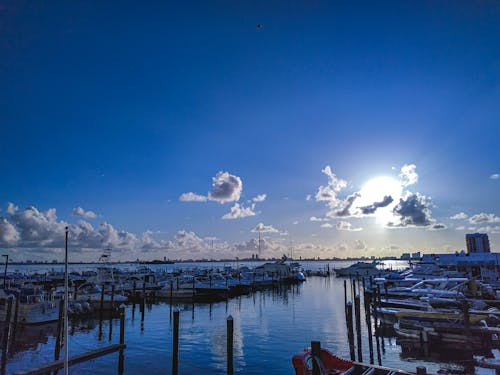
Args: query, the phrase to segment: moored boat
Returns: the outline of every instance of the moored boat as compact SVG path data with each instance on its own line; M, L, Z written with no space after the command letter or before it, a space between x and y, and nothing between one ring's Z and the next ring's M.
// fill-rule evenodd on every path
M323 348L319 349L319 355L313 355L312 350L308 348L292 356L292 362L296 375L313 375L313 368L316 364L318 370L316 374L354 375L397 375L395 374L407 375L414 374L402 370L367 364L346 360L336 356L328 350Z

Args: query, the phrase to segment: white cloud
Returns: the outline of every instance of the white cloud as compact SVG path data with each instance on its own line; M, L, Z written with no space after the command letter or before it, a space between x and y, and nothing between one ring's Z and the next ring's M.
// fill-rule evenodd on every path
M187 192L180 195L179 200L183 202L203 202L207 201L207 197L202 195L199 195L195 193L191 192Z
M414 164L406 164L401 168L401 172L399 175L401 184L405 187L408 186L415 184L418 180L418 175L416 172L416 165Z
M173 243L167 240L157 240L153 238L153 232L147 229L141 236L141 251L161 251L170 250L174 248Z
M481 227L476 231L480 232L485 233L483 232L489 233L496 234L500 233L500 226L484 226L486 227Z
M450 217L450 219L455 220L464 220L468 218L468 215L463 212L460 212Z
M175 245L180 249L189 251L194 252L198 252L206 247L204 240L191 231L181 230L176 233L175 238Z
M14 215L19 209L20 208L16 205L10 202L9 201L7 208L7 213L10 215Z
M42 213L34 207L30 207L25 210L16 212L11 218L13 223L20 235L20 241L18 246L23 247L35 246L42 247L58 247L64 244L65 229L68 224L62 221L57 221L56 210L52 208Z
M472 224L487 223L493 223L500 222L500 217L499 217L494 214L489 214L482 212L474 215L469 218L469 222Z
M310 217L309 221L314 222L330 221L329 220L328 218L320 218L313 216L311 217Z
M219 171L212 179L212 187L207 196L202 195L192 192L184 193L180 195L179 200L185 202L204 202L208 200L218 202L222 204L229 202L235 202L239 201L242 191L242 182L241 178L226 172ZM259 196L255 198L262 197ZM264 198L265 200L265 193Z
M362 250L366 248L366 247L365 243L361 240L357 239L359 240L355 240L355 244L354 248L358 250Z
M252 199L254 203L255 202L262 202L266 199L267 195L265 194L261 194L259 195L258 195Z
M72 210L72 215L87 218L96 218L96 214L92 211L86 211L81 207L77 207Z
M320 226L322 228L332 228L333 226L333 225L329 223L325 223Z
M254 205L251 206L253 207L244 207L238 203L236 203L230 208L230 212L222 216L222 219L235 219L247 217L251 216L255 216L257 214L252 210L254 209Z
M495 180L500 179L500 174L496 173L492 174L491 174L489 178Z
M328 164L321 172L328 176L328 184L325 186L320 186L315 196L316 201L322 201L326 202L331 207L335 207L338 203L337 193L347 187L347 181L339 178L332 172L331 168Z
M0 246L4 246L6 247L11 246L16 244L20 237L18 232L14 226L4 218L0 216Z
M306 201L310 201L312 199L312 195L311 194L307 194L306 197Z
M299 221L295 220L297 221L293 221L292 224L295 225L299 224Z
M258 232L263 233L276 233L280 232L279 230L275 228L271 225L264 225L263 223L259 223L250 231L256 233Z
M459 226L454 229L458 231L462 231L466 230L465 226Z
M221 203L232 202L237 202L240 198L243 186L242 185L242 181L240 177L231 174L227 172L221 172L223 171L217 173L212 182L212 188L208 194L208 199L214 201Z
M361 228L354 228L350 222L342 221L338 221L340 222L336 223L336 228L337 230L346 231L360 231L363 229Z

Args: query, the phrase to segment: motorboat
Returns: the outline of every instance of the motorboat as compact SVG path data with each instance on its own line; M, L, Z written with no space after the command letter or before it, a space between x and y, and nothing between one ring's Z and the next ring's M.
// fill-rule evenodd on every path
M326 349L320 348L319 356L314 356L311 349L307 348L293 356L292 362L296 375L312 375L315 362L320 374L351 375L395 375L399 374L404 375L410 375L411 373L402 370L367 364L346 360L338 357Z
M7 290L1 289L0 294L0 321L5 321L8 313L8 299L12 298L11 320L13 323L16 318L14 311L17 309L17 322L23 324L41 324L58 320L59 306L55 301L49 299L48 297L39 286L31 285L22 285L17 289ZM15 305L19 302L19 306Z
M343 277L355 276L358 277L365 277L374 276L379 274L383 271L377 268L378 262L374 261L370 263L366 262L358 262L344 268L335 269L336 276Z
M92 282L88 282L83 284L76 289L76 298L73 300L80 302L86 302L94 309L100 309L101 305L101 298L102 300L102 308L105 310L111 310L117 307L121 304L126 302L127 298L121 294L117 293L113 293L105 288L104 293L102 287Z

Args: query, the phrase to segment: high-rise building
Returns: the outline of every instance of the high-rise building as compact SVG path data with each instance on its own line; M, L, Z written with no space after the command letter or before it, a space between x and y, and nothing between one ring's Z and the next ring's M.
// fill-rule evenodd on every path
M466 234L466 238L467 252L468 254L475 253L490 253L490 246L489 242L488 235L484 233L474 233L472 234Z

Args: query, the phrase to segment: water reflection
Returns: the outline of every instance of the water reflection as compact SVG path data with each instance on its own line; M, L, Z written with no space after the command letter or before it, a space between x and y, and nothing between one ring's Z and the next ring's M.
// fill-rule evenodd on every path
M179 303L171 304L164 302L129 304L126 309L125 338L127 346L125 354L125 374L142 374L146 368L149 374L167 373L171 365L172 333L172 312L176 309L180 310L179 347L179 373L191 373L218 374L225 371L227 358L226 347L226 317L231 314L234 319L234 367L236 373L255 374L269 373L278 374L292 374L291 355L309 345L311 340L320 340L322 345L341 357L349 358L344 300L344 279L311 277L304 284L259 291L225 301L207 304L195 303ZM363 358L380 364L412 371L419 365L426 366L429 372L435 373L444 365L459 363L459 359L446 354L437 356L441 348L424 348L413 342L400 341L391 327L381 326L375 331L376 321L366 319L363 300L361 298L361 346ZM31 334L19 333L15 339L16 346L9 354L7 374L16 369L28 369L42 360L33 361L28 352L34 351L47 362L53 359L55 337L58 325L52 324L51 329L41 326L23 328L35 330ZM119 319L106 317L103 321L98 319L74 320L71 324L70 351L75 354L118 342ZM95 375L115 373L117 368L117 356L111 355L99 359L99 366L93 366L92 362L82 364L79 368L80 373L91 372ZM359 284L354 285L347 280L347 298L362 291ZM370 340L370 327L373 331L372 346ZM450 349L449 354L459 353Z

